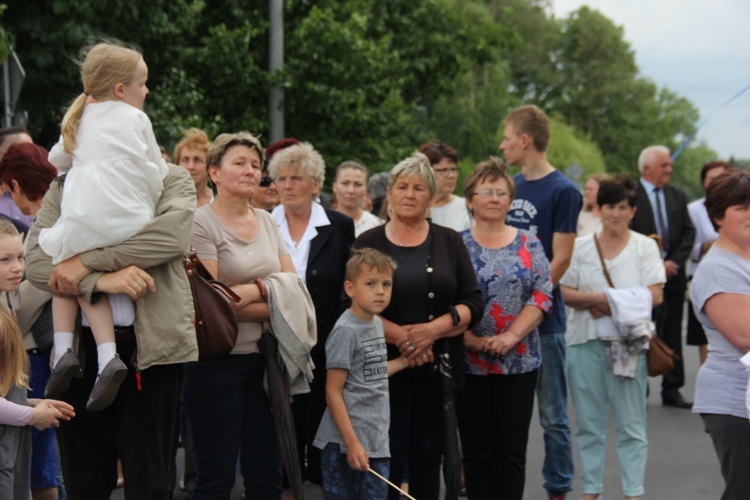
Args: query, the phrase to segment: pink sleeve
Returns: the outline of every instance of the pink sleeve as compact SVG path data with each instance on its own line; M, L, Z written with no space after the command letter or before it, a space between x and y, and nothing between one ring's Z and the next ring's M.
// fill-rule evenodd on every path
M0 424L15 426L26 426L31 419L32 415L32 408L28 406L23 406L9 401L0 397Z

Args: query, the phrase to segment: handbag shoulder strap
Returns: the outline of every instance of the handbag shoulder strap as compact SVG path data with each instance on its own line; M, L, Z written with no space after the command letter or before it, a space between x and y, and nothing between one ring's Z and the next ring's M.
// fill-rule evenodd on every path
M231 288L222 282L214 278L197 256L196 252L191 248L190 254L183 256L183 267L185 268L188 278L192 280L198 277L202 278L216 290L224 294L230 300L239 303L241 299Z
M597 236L594 234L593 236L595 244L597 250L605 277L607 282L611 288L615 288L609 273L607 269L606 265Z

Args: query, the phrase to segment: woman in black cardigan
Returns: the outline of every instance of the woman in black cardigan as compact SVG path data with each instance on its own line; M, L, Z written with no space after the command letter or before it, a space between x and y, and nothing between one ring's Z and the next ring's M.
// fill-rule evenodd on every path
M408 462L410 494L421 500L430 500L439 498L439 477L443 453L442 406L434 362L440 353L449 353L455 379L458 387L463 386L464 370L463 332L480 319L484 306L482 294L477 284L472 264L461 237L453 230L430 223L426 216L436 189L435 175L426 157L418 152L394 167L391 172L387 197L391 219L384 225L363 233L355 242L354 248L371 247L390 255L397 263L392 297L389 307L380 315L383 321L390 359L401 355L408 356L412 369L390 377L391 426L390 431L391 468L390 480L399 485ZM391 489L389 498L398 499L398 493Z

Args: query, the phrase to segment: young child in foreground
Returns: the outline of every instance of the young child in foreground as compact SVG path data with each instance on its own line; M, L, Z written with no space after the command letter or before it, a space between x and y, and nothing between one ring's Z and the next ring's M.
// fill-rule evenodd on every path
M378 316L389 304L392 292L394 263L389 257L373 249L366 248L354 251L346 267L345 291L352 301L351 308L344 312L335 325L326 343L327 374L326 393L327 407L313 444L322 450L321 458L324 493L326 500L375 499L386 499L388 485L367 470L371 468L384 477L388 477L390 460L389 441L390 412L387 377L407 367L409 362L403 357L388 361L382 320Z
M73 407L64 402L52 400L28 399L29 379L29 360L20 330L13 315L0 306L0 498L30 499L32 440L31 425L39 431L58 426L60 420L70 420L75 414ZM12 223L6 220L0 220L0 293L10 294L18 288L25 270L24 248L20 234Z

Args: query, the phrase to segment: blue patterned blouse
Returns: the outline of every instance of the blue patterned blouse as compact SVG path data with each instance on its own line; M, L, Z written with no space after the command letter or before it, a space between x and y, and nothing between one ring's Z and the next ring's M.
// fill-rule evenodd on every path
M482 248L474 239L469 229L461 233L475 269L479 286L485 297L484 316L472 331L477 337L489 337L503 333L509 328L526 305L536 306L546 314L550 312L552 305L552 286L549 276L549 264L540 241L530 232L519 229L516 238L507 246L497 249ZM494 356L488 353L467 351L466 358L467 373L475 375L502 374L520 374L537 370L541 365L541 350L538 330L535 329L504 356Z

